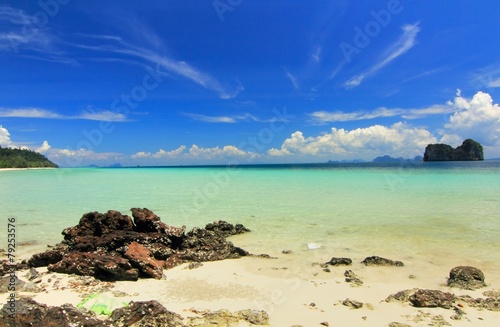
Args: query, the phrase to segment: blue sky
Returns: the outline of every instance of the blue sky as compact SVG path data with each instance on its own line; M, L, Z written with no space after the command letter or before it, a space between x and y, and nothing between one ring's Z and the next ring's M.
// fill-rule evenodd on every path
M174 1L102 1L52 0L28 1L6 1L0 5L0 146L27 147L39 151L62 166L108 165L118 162L127 165L225 164L232 163L323 162L329 160L370 159L382 155L412 157L421 154L428 143L443 142L458 146L464 138L474 138L484 145L487 158L500 157L500 52L498 20L500 2L389 0L339 1L197 0Z

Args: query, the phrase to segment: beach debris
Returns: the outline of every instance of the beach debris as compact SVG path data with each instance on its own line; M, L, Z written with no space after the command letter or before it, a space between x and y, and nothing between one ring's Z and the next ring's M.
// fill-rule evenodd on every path
M384 258L377 256L372 256L365 258L361 263L367 266L396 266L403 267L404 263L401 261L396 261L389 259Z
M450 271L448 280L447 285L451 287L455 287L468 290L475 290L486 286L485 282L485 277L482 271L477 268L469 266L459 266L455 267Z
M345 280L346 282L351 283L351 286L360 286L364 283L363 282L352 270L347 270L344 272Z
M307 246L309 250L321 249L319 248L323 247L319 244L313 243L308 243Z
M455 302L455 297L453 294L436 290L420 289L408 298L414 307L439 307L443 308L448 309L452 308Z
M329 322L325 321L324 321L320 323L320 325L325 326L329 326Z
M110 209L107 213L91 212L84 214L77 225L63 230L64 240L49 250L33 255L28 261L29 266L34 267L47 266L49 271L95 277L102 280L136 280L141 277L161 279L163 275L163 269L169 269L186 262L202 262L238 258L250 254L225 239L229 236L250 231L241 224L234 225L220 220L209 224L204 228L194 228L186 233L185 227L174 227L161 222L160 218L149 209L131 208L133 218Z
M282 253L285 254L290 254L294 252L291 250L283 250Z
M124 307L128 305L129 301L121 301L117 299L113 296L109 296L108 294L104 293L100 294L94 293L85 298L81 302L77 304L77 308L84 308L97 314L98 315L110 315L115 309Z
M193 262L189 263L189 265L185 268L183 269L187 269L191 270L194 269L199 268L204 265L202 264L204 263L198 262Z
M343 305L348 307L352 309L359 309L363 307L363 303L358 301L348 298L343 301L342 302Z
M350 265L352 264L352 260L349 258L343 258L333 257L329 260L331 261L326 262L325 265L339 266L342 265Z

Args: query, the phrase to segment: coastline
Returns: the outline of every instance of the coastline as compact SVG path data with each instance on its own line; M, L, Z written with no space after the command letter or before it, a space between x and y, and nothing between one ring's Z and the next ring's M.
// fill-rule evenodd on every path
M141 279L134 281L101 282L93 278L47 272L46 268L35 268L40 274L40 280L34 286L39 292L18 292L17 296L29 296L38 302L51 306L58 306L67 303L75 306L91 294L103 294L118 301L143 301L156 300L166 308L186 318L195 317L205 310L215 311L225 309L234 312L238 310L264 310L269 316L270 326L385 326L397 322L406 326L447 326L495 326L500 318L500 312L475 308L456 300L464 314L456 321L455 308L418 308L407 302L385 302L387 297L401 291L419 288L449 292L457 296L470 296L474 298L485 298L484 291L500 290L500 286L496 280L489 280L486 272L487 286L474 291L464 290L446 286L447 273L427 279L411 275L413 270L411 263L403 267L367 267L355 262L352 266L330 267L328 273L318 265L290 265L290 254L281 254L277 259L247 257L202 263L198 268L190 269L190 264L184 264L165 271L162 279ZM364 282L359 287L347 282L343 272L350 269ZM28 283L28 270L17 271L18 278ZM364 304L357 309L344 303L348 299ZM0 295L0 303L6 303L7 292ZM239 326L251 326L242 322Z
M28 168L0 168L0 171L11 171L28 170L37 170L52 169L56 169L58 168L50 167L32 167Z

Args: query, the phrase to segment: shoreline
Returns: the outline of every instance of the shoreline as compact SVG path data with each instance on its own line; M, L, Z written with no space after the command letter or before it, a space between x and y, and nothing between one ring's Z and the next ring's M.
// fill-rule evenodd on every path
M432 276L433 282L410 275L413 269L411 265L403 267L364 267L359 264L348 266L329 267L328 273L319 266L307 265L303 267L290 265L288 258L294 253L282 255L276 259L253 257L206 262L191 270L188 263L164 271L163 279L141 279L133 281L102 282L93 278L48 272L46 268L35 268L40 274L40 281L32 285L42 291L37 293L29 292L18 292L17 296L29 296L38 302L51 306L59 306L67 302L75 306L91 294L103 294L118 301L143 301L156 300L168 310L175 312L185 318L197 316L197 312L207 310L214 311L226 309L232 312L239 310L264 310L269 316L270 326L333 326L337 325L352 326L388 326L393 322L414 326L443 326L445 322L453 326L494 326L500 318L500 312L474 308L460 301L456 302L464 313L460 320L454 320L455 309L433 308L418 308L407 302L385 302L387 297L403 290L420 289L440 290L459 296L470 296L474 298L486 298L483 292L499 290L500 286L496 280L489 280L486 273L486 287L473 291L463 290L446 286L446 275ZM364 282L359 287L347 282L343 273L350 269ZM16 272L18 278L28 283L28 270ZM349 305L348 299L362 304L361 308L355 309ZM8 293L1 293L0 303L6 303ZM243 323L237 326L251 326Z
M28 170L36 170L53 169L57 169L59 168L49 167L31 167L27 168L0 168L0 171L11 171Z

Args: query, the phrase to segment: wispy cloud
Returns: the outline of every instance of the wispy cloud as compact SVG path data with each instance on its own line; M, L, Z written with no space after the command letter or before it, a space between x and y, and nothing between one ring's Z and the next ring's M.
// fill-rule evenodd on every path
M382 118L399 116L405 119L414 119L423 118L432 115L439 115L453 113L456 109L449 104L445 105L435 105L425 108L410 109L396 108L391 108L393 109L383 107L370 111L363 111L347 112L337 111L333 112L323 111L317 111L310 114L311 120L314 124L322 124L334 122L356 121L361 120L369 120L378 118Z
M240 115L224 116L210 116L201 114L189 113L181 113L185 116L193 119L199 121L210 123L226 123L249 122L263 122L256 117L248 113Z
M297 80L296 76L292 75L288 69L284 67L283 68L285 72L286 77L289 79L293 86L296 91L299 90L298 78Z
M416 37L419 31L420 31L419 22L412 25L407 24L402 27L403 33L398 40L389 47L384 53L381 59L374 65L367 70L357 75L356 75L347 81L343 84L347 87L355 87L361 84L366 78L371 76L375 74L391 62L411 49L415 44Z
M0 117L5 118L27 118L50 119L70 119L93 120L97 121L120 122L124 122L128 121L127 116L123 114L105 110L103 111L98 111L92 110L83 112L77 115L69 116L71 115L63 115L50 110L38 108L4 108L0 107Z
M182 60L177 60L144 47L133 44L124 40L120 37L109 35L81 35L85 37L105 41L105 44L96 45L82 44L73 44L73 46L86 50L103 53L108 56L115 54L126 55L134 59L130 63L137 64L137 59L145 60L148 64L156 66L158 70L163 70L164 75L171 73L187 79L204 88L215 92L223 99L231 99L237 96L244 88L240 83L236 82L234 86L230 86L221 82L213 76L205 72ZM114 58L104 58L111 61Z
M47 24L42 24L36 23L39 18L29 15L22 10L6 6L0 6L0 23L2 26L2 31L0 31L0 51L8 52L12 52L24 57L32 59L55 62L74 65L78 63L75 60L68 57L66 53L62 49L64 42L51 31Z

